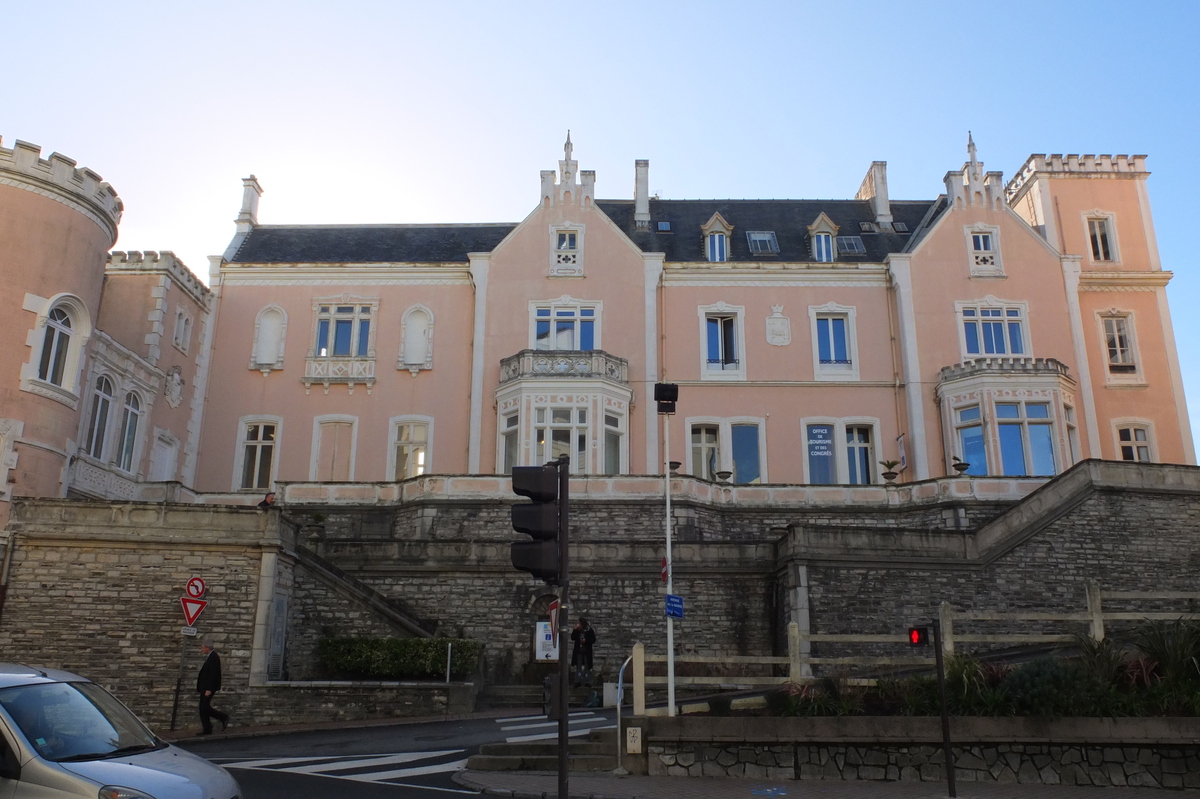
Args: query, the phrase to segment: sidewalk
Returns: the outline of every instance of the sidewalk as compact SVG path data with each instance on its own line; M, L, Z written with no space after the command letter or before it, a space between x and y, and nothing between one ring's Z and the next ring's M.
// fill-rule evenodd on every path
M763 781L746 779L628 776L572 773L569 785L571 799L751 799L779 797L820 797L824 799L944 799L948 795L945 783L921 782L828 781ZM1200 791L1145 788L1056 786L958 782L957 795L969 799L1173 799L1198 799ZM463 771L455 775L455 782L489 795L519 799L557 799L557 774L544 772L495 772Z

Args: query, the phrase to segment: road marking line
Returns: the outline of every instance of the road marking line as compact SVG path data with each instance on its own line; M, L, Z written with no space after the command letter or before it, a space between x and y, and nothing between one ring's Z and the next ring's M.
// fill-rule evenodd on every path
M558 721L550 721L530 724L517 725L501 727L501 731L507 731L525 729L532 729L542 727L556 726ZM604 720L599 716L594 714L590 714L582 718L568 719L568 724L587 723L600 720Z
M553 739L559 737L557 732L522 736L514 736L505 739L507 743L514 743ZM591 732L591 728L572 730L568 732L568 737L579 737L587 735Z
M335 775L342 779L367 782L378 782L399 777L441 773L460 770L466 767L467 759L434 765L405 769L401 769L376 773L367 773L351 775Z
M321 773L349 769L376 766L385 766L422 760L444 755L463 753L463 749L434 752L414 752L385 757L370 758L290 767L278 770L294 773ZM337 776L350 776L348 775L333 775Z
M525 721L549 718L546 714L517 717L502 718L494 719L498 723L505 723L519 721ZM594 715L593 711L577 711L568 714L568 717L590 715Z
M305 773L309 771L330 770L356 767L341 764L346 762L357 763L362 766L368 766L375 762L384 765L461 753L462 749L421 752L398 753L396 754L386 753L375 755L348 755L335 758L317 756L277 758L228 763L229 767L237 768L279 770ZM280 769L272 769L273 766L285 766L292 763L291 767ZM346 761L347 756L355 759ZM309 764L303 766L295 764Z

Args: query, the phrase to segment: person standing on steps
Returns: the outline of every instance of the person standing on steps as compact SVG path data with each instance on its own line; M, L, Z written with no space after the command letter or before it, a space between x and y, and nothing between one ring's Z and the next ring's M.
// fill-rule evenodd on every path
M592 685L593 649L597 638L596 631L591 627L586 618L581 617L571 634L573 644L571 660L574 672L573 682L577 688L582 683L589 687Z
M199 711L202 727L201 735L209 735L213 732L211 719L216 718L221 724L222 732L227 728L230 718L228 714L212 708L211 703L216 692L220 690L222 684L221 663L212 640L205 638L201 644L201 651L205 658L197 677L197 691L199 695Z

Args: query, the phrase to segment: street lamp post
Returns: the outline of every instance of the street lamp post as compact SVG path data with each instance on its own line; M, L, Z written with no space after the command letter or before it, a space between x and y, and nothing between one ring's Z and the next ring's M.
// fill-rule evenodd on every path
M669 423L669 416L675 413L675 404L678 398L678 386L674 384L658 383L654 385L658 412L663 418L665 501L666 579L666 592L668 596L673 594L672 527L671 520L671 469ZM668 716L676 716L673 617L667 614L667 662Z

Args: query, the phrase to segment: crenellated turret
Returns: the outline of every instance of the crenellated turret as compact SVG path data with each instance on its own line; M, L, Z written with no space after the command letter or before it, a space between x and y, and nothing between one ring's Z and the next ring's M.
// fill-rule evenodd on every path
M6 179L31 190L48 196L73 208L86 216L107 232L113 244L117 238L117 231L124 205L111 185L90 169L77 167L77 162L56 152L47 159L42 159L40 146L17 140L11 149L3 147L0 138L0 172Z

